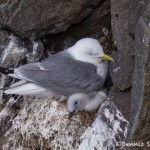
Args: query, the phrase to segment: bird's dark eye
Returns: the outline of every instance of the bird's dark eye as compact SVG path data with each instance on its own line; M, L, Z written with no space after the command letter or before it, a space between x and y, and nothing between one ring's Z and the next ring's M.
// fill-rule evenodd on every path
M97 55L97 54L92 52L88 52L88 55Z
M77 101L75 101L75 105L77 105Z

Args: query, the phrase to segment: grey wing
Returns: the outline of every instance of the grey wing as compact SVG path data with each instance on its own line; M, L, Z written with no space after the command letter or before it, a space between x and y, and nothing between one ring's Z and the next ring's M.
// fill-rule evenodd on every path
M88 92L97 91L101 89L102 89L104 81L103 81L102 77L97 75L95 66L91 64L78 61L75 60L71 58L66 59L66 58L57 59L57 57L52 58L47 60L46 60L41 63L28 64L18 68L15 73L20 76L24 79L37 84L42 87L49 89L52 91L66 96L77 92Z

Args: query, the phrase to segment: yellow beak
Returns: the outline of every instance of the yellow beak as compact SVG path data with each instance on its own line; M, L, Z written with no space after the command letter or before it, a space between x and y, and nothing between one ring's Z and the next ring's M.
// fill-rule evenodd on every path
M102 60L105 60L114 62L114 59L111 57L107 55L104 55L100 57Z

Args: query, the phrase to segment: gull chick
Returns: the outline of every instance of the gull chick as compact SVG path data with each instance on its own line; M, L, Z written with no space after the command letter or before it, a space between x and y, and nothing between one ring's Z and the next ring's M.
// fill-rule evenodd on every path
M94 111L99 108L100 104L107 98L106 94L102 91L100 91L100 92L92 94L93 95L84 93L78 93L71 95L68 99L67 105L69 110L69 117L70 119L73 115L74 114L80 111L85 111L90 112Z
M30 95L40 97L48 97L63 96L68 97L75 93L89 93L98 91L102 90L104 83L106 77L108 72L108 61L114 61L112 58L104 53L103 49L98 40L91 38L85 38L78 41L71 47L63 51L51 56L42 62L38 62L24 65L17 68L12 71L8 70L9 69L0 68L0 72L6 73L10 76L16 78L21 80L13 85L8 89L3 92L7 94Z

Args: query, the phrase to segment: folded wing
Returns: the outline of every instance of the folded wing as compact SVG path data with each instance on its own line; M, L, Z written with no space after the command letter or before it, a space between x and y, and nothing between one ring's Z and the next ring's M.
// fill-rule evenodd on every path
M75 60L72 58L68 56L67 57L63 55L55 55L53 56L52 56L46 60L40 63L39 63L28 64L17 68L12 76L16 77L17 78L22 79L29 82L34 83L39 86L50 90L51 91L58 93L62 95L67 95L65 96L78 92L88 92L97 91L101 89L102 89L104 81L103 78L96 73L96 68L94 65Z

